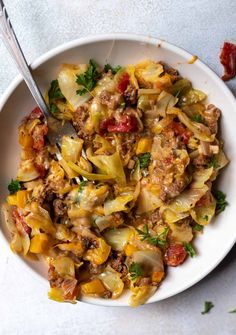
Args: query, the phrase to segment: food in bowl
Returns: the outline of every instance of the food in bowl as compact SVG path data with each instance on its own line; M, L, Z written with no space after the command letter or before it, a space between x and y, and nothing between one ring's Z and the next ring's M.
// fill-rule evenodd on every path
M9 185L10 194L4 207L8 229L12 233L11 249L26 256L43 257L48 264L48 276L50 287L49 297L54 300L73 302L85 295L110 299L117 299L126 288L131 290L130 305L135 307L146 302L154 293L165 278L169 266L174 267L179 266L190 256L196 256L192 241L209 224L216 213L222 211L226 207L225 195L219 191L213 196L212 185L220 171L228 162L223 150L223 142L217 137L220 111L217 107L205 103L206 94L192 87L191 82L165 63L147 60L137 64L120 67L107 64L102 69L91 59L88 64L63 64L57 78L53 80L47 94L47 101L52 114L58 119L71 121L78 133L78 138L64 136L60 150L47 142L47 125L39 108L35 108L19 127L19 141L21 148L21 156L17 176Z

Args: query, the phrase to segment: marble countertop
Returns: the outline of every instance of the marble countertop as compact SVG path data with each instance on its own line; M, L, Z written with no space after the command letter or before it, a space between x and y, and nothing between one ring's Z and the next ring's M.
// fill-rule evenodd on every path
M42 335L55 335L78 334L84 335L155 334L232 335L236 335L236 314L229 314L228 310L236 307L236 271L235 246L221 264L209 275L195 286L182 293L161 302L133 309L129 308L109 308L79 303L77 305L61 304L48 300L45 289L30 272L25 272L17 262L15 256L9 257L4 246L0 247L0 285L1 289L0 308L0 335ZM68 0L5 0L8 12L27 59L30 62L52 48L68 41L93 34L116 32L132 32L150 35L164 39L186 49L191 53L197 55L219 75L223 72L218 58L219 52L224 40L236 39L236 0L174 0ZM2 94L17 73L16 67L0 41L0 94ZM206 300L212 301L215 305L210 314L200 315ZM236 78L227 84L236 96Z

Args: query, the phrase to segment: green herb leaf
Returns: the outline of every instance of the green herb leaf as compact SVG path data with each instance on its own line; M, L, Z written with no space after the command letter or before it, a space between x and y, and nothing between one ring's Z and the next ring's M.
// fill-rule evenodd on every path
M231 310L230 309L229 313L236 313L236 308Z
M213 167L215 169L221 166L219 165L216 157L216 156L213 155L210 160L209 165L208 163L208 167Z
M105 72L109 72L107 71L111 70L112 74L116 74L122 67L119 65L118 65L114 67L113 67L109 64L105 64L104 69Z
M191 244L189 243L183 243L185 250L189 255L191 257L197 256L196 255L196 254L195 250Z
M79 187L78 192L82 192L87 184L87 181L81 181L79 185Z
M89 92L95 87L98 80L101 76L101 73L97 71L98 65L94 60L90 59L88 68L86 72L77 76L76 83L81 86L83 86L83 88L76 91L76 93L80 95L84 95L85 93Z
M203 219L207 221L208 221L209 218L208 215L204 215Z
M204 122L202 116L199 114L197 114L193 116L192 119L194 121L199 123L203 123Z
M52 114L54 114L58 112L59 110L56 104L56 101L59 100L65 100L65 98L61 91L61 90L59 86L58 80L53 80L51 83L50 88L48 92L49 103L49 107Z
M216 200L216 214L218 214L225 210L225 209L228 204L228 202L226 200L226 196L222 191L218 190L213 194Z
M209 313L210 311L214 306L212 302L210 301L205 301L204 310L200 313L203 315Z
M146 240L149 244L161 246L165 246L166 242L166 238L169 231L169 227L165 228L163 232L155 236L151 236L147 225L146 224L143 228L143 231L139 229L136 229L138 233L141 237L141 241L142 241Z
M148 153L145 153L138 157L140 164L140 168L142 169L147 168L150 162L151 158L151 154L147 152Z
M135 281L136 280L141 276L143 275L143 270L140 264L136 262L133 262L129 268L129 269L131 280Z
M15 193L19 190L21 189L21 185L19 181L17 180L13 180L13 178L8 186L8 192L9 190L10 194L14 194Z
M193 227L194 230L197 231L202 231L204 227L201 225L196 223Z

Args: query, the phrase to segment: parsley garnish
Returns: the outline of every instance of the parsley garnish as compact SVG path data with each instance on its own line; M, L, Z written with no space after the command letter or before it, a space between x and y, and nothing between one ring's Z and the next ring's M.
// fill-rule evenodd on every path
M208 215L204 215L203 218L204 220L208 221L209 218Z
M129 269L131 280L135 281L136 280L141 276L143 275L143 271L141 265L139 263L135 262L133 262L129 268Z
M87 182L88 181L81 181L79 185L79 187L78 192L82 192L83 191L85 186L86 186Z
M212 156L210 160L208 165L209 167L213 167L215 169L221 166L219 165L216 157L217 156Z
M147 152L138 157L140 165L141 170L142 169L147 168L150 162L151 158L151 154Z
M236 313L236 308L231 310L230 309L229 313Z
M194 230L197 231L202 231L203 230L203 226L199 224L196 223L193 227Z
M203 119L201 115L199 114L197 114L193 116L192 119L194 121L199 123L203 123Z
M142 241L146 240L149 244L161 246L165 246L166 242L166 238L169 230L169 228L165 228L163 232L155 236L151 236L151 235L148 228L147 224L143 227L143 231L139 229L136 229L138 233L141 237L141 241Z
M192 257L196 256L196 253L193 247L190 243L183 243L184 248L187 253L188 253L190 257Z
M111 70L112 74L116 74L122 67L119 65L113 67L109 64L105 64L104 69L105 72L109 72L107 71Z
M77 76L76 83L79 85L83 86L83 88L76 91L77 94L79 95L83 95L88 92L89 92L95 87L97 82L101 75L101 73L97 71L98 65L93 59L90 59L88 68L86 72Z
M52 80L50 88L48 92L49 103L49 107L52 114L54 114L58 112L59 110L56 104L56 101L60 99L65 99L64 95L63 95L59 86L58 80Z
M222 191L218 190L214 193L214 196L216 200L216 214L218 214L225 210L225 209L228 204L226 200L226 196Z
M10 194L14 194L15 193L19 190L21 189L21 185L19 181L17 180L13 180L13 178L8 186L8 192L9 190Z
M209 313L210 311L214 306L212 302L210 301L205 301L204 309L205 310L200 313L203 315Z

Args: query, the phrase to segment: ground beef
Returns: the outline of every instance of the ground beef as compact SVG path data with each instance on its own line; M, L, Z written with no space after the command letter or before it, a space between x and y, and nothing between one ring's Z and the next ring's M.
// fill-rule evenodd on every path
M164 62L160 61L159 63L163 66L165 72L173 77L174 81L174 82L182 78L180 77L182 76L180 76L178 71L175 69L171 67Z
M151 284L151 278L149 277L140 277L136 280L135 285L136 286L140 287L143 286L147 286Z
M127 106L133 105L137 103L137 89L131 85L129 85L125 91L123 95L124 97L125 102Z
M88 237L81 237L82 243L85 249L85 250L97 248L98 246L98 245L97 241L92 239Z
M194 158L192 162L193 166L197 167L198 168L204 168L208 166L209 162L209 157L202 154L199 154L198 156Z
M121 253L117 253L113 252L112 254L112 258L110 264L111 267L116 271L123 274L124 275L126 275L128 272L127 266L124 264L125 260L125 255Z
M213 105L214 104L209 104L204 112L204 120L209 128L212 134L216 134L218 131L218 125L217 123L219 118L221 114L221 113L220 109Z
M122 95L118 93L116 94L112 94L109 92L105 90L104 91L103 90L99 96L99 99L101 103L101 104L105 105L110 109L114 110L118 108L122 102Z
M63 201L64 200L59 199L55 199L53 202L54 212L55 217L57 218L62 217L65 213L66 215L67 210L67 206L66 205Z
M93 139L94 129L86 129L85 125L89 117L89 115L88 104L84 104L78 108L73 114L73 117L72 122L74 127L78 133L78 136L84 139L86 143L87 142L91 142Z

